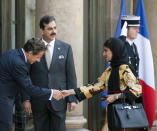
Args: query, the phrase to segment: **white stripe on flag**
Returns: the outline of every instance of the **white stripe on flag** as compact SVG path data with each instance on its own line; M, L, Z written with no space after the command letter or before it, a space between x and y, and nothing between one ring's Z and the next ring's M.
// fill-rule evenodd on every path
M154 70L153 59L151 50L150 41L146 38L144 37L140 34L138 34L138 36L136 40L135 39L135 43L137 47L140 59L139 66L139 78L141 79L148 85L154 89L155 89L154 76Z

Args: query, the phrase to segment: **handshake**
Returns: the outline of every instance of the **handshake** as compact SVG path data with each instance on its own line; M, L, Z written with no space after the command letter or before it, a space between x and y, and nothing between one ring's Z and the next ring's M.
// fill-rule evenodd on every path
M54 88L53 93L53 98L57 100L64 99L66 97L70 95L75 95L75 93L74 89L66 90L55 90Z

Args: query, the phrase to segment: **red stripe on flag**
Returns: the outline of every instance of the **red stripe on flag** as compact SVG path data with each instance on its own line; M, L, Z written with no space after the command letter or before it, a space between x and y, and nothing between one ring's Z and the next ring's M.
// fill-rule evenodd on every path
M142 85L142 93L143 97L144 107L147 117L149 124L149 128L151 128L153 123L156 118L156 100L155 89L154 89L148 85L142 80L141 79L139 80L141 85Z

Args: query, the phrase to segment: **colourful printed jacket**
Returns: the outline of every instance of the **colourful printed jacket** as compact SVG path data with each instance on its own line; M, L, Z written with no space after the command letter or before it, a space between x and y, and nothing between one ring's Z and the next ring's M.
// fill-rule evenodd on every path
M120 90L126 94L126 96L130 97L130 99L134 97L134 99L140 97L142 93L142 88L139 82L133 74L129 67L129 66L124 64L119 67L120 83ZM84 100L82 99L86 99L90 98L99 93L105 89L108 89L108 82L109 78L112 68L110 67L108 67L98 79L98 82L93 85L83 86L79 88L75 89L77 99L80 101Z

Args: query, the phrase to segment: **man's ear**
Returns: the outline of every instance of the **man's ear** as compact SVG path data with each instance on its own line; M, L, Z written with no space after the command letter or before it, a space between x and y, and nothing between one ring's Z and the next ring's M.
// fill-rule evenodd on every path
M42 36L43 34L43 29L40 29L40 32Z
M28 52L28 56L34 55L33 54L33 53L34 52L30 51Z

